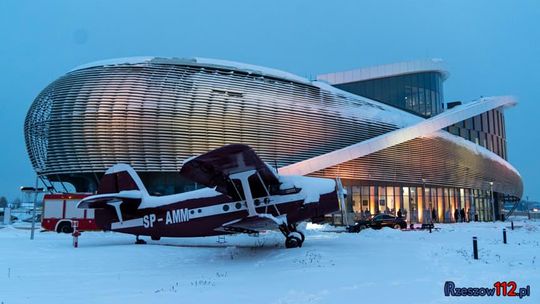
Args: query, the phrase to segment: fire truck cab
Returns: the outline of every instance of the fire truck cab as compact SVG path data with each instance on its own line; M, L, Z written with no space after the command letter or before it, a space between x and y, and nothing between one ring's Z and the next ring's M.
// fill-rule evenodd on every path
M43 202L43 212L41 225L43 229L60 233L73 233L72 221L78 221L78 231L93 230L99 230L94 219L94 209L81 209L77 208L77 205L80 200L91 194L45 194Z

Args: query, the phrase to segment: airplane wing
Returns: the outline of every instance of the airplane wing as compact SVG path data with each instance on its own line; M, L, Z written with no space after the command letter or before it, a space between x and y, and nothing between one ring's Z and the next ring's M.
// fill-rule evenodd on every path
M272 169L257 156L253 149L246 145L238 144L231 144L214 150L194 158L189 159L185 161L180 171L181 175L193 181L211 188L215 187L217 191L227 195L237 200L243 200L241 184L231 181L229 175L250 170L254 170L258 173L250 177L249 182L253 197L260 197L268 195L265 190L279 185L279 179Z
M271 230L275 230L279 228L279 223L285 221L285 216L272 217L267 215L263 215L261 216L244 218L242 219L233 221L225 224L216 230L223 231L233 233L242 233L255 234L259 232Z

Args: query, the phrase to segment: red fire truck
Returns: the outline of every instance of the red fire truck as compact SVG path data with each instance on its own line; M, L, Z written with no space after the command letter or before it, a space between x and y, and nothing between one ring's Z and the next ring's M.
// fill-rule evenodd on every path
M43 229L53 231L60 233L73 233L72 220L78 221L78 231L93 230L99 230L94 219L94 209L81 209L77 208L77 203L83 198L91 194L48 194L44 195L42 220L41 225Z

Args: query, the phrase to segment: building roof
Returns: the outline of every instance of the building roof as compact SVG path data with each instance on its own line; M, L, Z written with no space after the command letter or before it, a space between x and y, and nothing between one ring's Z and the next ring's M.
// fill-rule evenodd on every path
M428 60L421 60L404 62L368 67L345 71L318 75L317 80L325 81L332 85L348 83L368 80L421 72L440 72L445 80L449 77L449 73L445 70L443 62L441 59L430 59Z
M158 64L189 65L207 66L237 70L263 76L268 76L290 81L308 84L312 83L307 79L294 74L276 69L255 65L225 60L198 57L190 58L178 58L174 57L170 58L162 57L140 56L138 57L130 57L110 59L97 61L81 65L76 67L69 72L72 72L78 70L96 67L105 66L130 65L138 65L152 63Z

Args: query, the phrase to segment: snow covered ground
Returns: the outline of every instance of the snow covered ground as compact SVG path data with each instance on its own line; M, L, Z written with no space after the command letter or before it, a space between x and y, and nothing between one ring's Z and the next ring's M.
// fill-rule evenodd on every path
M468 223L438 226L441 230L430 234L424 231L365 230L358 234L327 232L325 227L308 225L304 247L297 249L284 249L281 233L267 233L257 238L243 235L227 236L225 244L217 243L217 237L184 239L163 239L158 242L149 241L147 245L134 245L132 236L113 233L85 232L80 239L80 248L72 249L71 236L47 232L37 233L34 241L29 240L29 230L9 226L0 230L0 304L21 303L212 303L370 303L540 303L540 222L519 221L514 231L508 230L509 245L502 244L502 231L509 223ZM459 287L492 287L496 281L516 281L518 287L530 286L531 296L521 299L497 297L444 297L443 284L451 280ZM478 236L480 261L472 260L472 236Z

